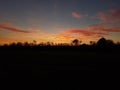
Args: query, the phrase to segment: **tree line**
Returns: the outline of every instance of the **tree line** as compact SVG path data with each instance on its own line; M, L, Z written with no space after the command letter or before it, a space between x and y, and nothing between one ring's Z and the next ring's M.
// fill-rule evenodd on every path
M30 43L28 42L15 42L17 43L13 42L9 44L5 44L0 46L76 46L89 45L87 44L82 44L82 41L77 39L75 39L70 42L72 43L57 43L49 42L43 43L45 42L40 42L38 45L36 40L32 40L34 41ZM120 45L120 42L114 43L114 41L113 40L109 40L103 37L101 38L96 42L94 41L90 41L89 47L90 46L96 46L94 45L101 46L107 46Z

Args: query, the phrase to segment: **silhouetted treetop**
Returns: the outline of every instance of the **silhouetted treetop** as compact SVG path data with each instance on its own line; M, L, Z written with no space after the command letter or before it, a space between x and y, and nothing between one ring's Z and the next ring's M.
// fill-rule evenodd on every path
M82 41L77 40L79 39L75 39L71 42L76 46L78 46Z
M107 44L107 40L103 37L101 38L97 41L97 45L102 46L106 45Z
M79 40L77 39L75 39L72 41L74 45L78 45Z

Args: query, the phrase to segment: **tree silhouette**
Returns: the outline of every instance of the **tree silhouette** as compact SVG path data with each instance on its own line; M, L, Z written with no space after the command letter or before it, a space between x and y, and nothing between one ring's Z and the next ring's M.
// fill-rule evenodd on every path
M97 43L98 46L105 46L107 44L107 40L103 37L99 39Z
M95 45L96 44L95 41L90 41L90 45Z
M24 42L24 46L30 46L28 42Z
M23 46L23 43L21 42L17 42L16 45L17 46L19 47Z
M107 45L111 45L110 46L114 45L114 42L111 40L107 40Z
M35 40L33 40L33 45L36 45L37 41Z
M12 47L16 46L16 43L15 42L11 42L13 43L9 44L9 46L14 46Z
M78 46L79 42L79 40L77 39L75 39L71 42L76 46Z

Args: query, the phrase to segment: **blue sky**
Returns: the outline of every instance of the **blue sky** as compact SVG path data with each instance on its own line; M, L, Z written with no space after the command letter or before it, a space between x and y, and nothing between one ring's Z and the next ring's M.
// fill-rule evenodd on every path
M8 42L10 41L5 38L9 36L11 41L16 41L14 40L21 41L31 41L34 39L40 41L42 40L47 41L51 39L46 38L45 35L51 36L55 37L50 41L54 41L58 40L62 42L62 40L65 41L69 38L67 36L67 38L63 35L68 35L70 40L74 38L80 38L84 41L87 38L91 38L91 40L95 38L95 40L99 38L99 37L93 35L91 36L85 36L84 32L85 30L88 34L88 29L90 29L91 30L90 34L92 32L96 34L100 34L99 36L105 35L105 37L116 40L120 40L119 32L120 28L118 28L120 24L120 0L0 0L0 38L2 42ZM32 33L24 35L27 37L22 38L23 39L21 40L19 39L17 40L17 36L22 35L22 37L23 37L24 32L19 31L21 30L30 32L34 32ZM102 29L102 30L96 31L98 32L92 30L89 26L92 26L90 25L95 25L103 28ZM69 31L73 30L74 28L74 31L79 30L76 32L72 33ZM59 38L58 36L60 35L62 39L57 39ZM113 30L113 28L116 29L117 27L117 31ZM115 19L115 17L117 13L117 17ZM104 29L108 30L109 31L105 31ZM114 19L110 21L109 19ZM113 22L111 24L111 21L115 21ZM19 29L17 30L12 30L14 29ZM5 28L8 27L10 28Z

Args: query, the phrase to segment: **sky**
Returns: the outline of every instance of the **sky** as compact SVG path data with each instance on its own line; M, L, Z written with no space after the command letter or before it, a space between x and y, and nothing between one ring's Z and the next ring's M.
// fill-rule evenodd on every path
M2 44L14 42L31 42L35 39L38 43L41 42L45 42L66 43L70 43L73 39L78 39L84 43L88 43L91 41L97 41L99 38L104 37L108 39L112 39L115 43L116 42L120 41L120 0L0 0L0 44Z

